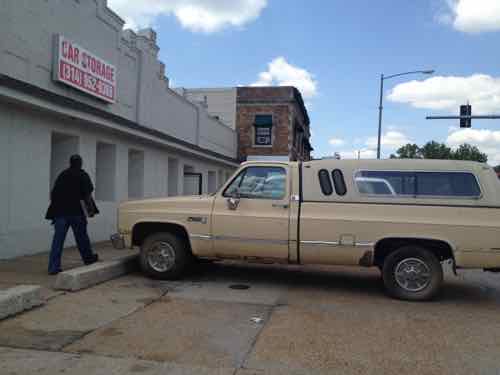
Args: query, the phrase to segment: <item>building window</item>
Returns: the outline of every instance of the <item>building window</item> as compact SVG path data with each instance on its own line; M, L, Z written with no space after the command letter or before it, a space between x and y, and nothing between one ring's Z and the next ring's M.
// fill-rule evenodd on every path
M272 145L272 115L256 115L254 124L255 128L255 145L260 146L268 146Z
M184 172L183 191L183 195L191 196L192 195L201 195L203 192L203 175L200 173L196 173L194 166L184 165L183 172Z

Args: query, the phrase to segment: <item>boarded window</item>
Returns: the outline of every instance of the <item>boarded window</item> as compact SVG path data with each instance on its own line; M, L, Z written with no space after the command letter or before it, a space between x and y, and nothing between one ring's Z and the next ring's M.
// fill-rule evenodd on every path
M211 194L216 192L217 188L217 175L215 171L209 171L208 174L208 193Z
M50 179L50 190L52 188L58 175L64 170L69 167L69 159L74 154L78 154L79 150L79 138L71 135L59 133L52 133L51 140Z
M116 146L112 144L98 142L96 146L96 181L95 196L98 201L114 201L115 199L116 162Z
M134 150L130 149L128 155L128 195L130 199L136 199L144 197L144 152L139 150Z
M175 158L168 158L168 196L176 196L178 195L179 187L179 160Z

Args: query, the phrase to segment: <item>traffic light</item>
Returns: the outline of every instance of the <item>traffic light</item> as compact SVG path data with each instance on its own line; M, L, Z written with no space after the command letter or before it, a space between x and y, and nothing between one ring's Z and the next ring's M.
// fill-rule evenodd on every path
M472 109L471 105L461 105L460 108L460 116L472 116ZM460 128L471 128L471 118L460 118Z

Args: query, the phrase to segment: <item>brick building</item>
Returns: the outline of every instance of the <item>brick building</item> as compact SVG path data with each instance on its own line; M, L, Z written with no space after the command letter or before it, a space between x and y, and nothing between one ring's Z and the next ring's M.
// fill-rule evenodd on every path
M289 160L310 160L310 153L312 149L310 142L310 121L300 93L295 87L238 87L237 92L236 128L238 136L238 156L240 161L266 159L280 157Z
M294 87L276 87L247 87L208 89L176 89L179 93L197 104L206 108L208 112L236 130L238 137L238 157L239 161L254 160L310 160L312 148L310 142L310 120L300 92Z

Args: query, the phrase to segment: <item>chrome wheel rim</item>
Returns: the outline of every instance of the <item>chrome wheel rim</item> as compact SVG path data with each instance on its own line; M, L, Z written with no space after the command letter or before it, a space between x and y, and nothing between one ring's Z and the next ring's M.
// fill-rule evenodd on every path
M410 292L418 292L423 290L431 283L431 272L430 268L423 260L416 258L407 258L398 263L395 270L395 278L398 285L403 289Z
M172 246L168 243L163 241L154 243L147 253L147 260L150 267L154 270L158 272L165 272L171 269L175 264L175 252Z

